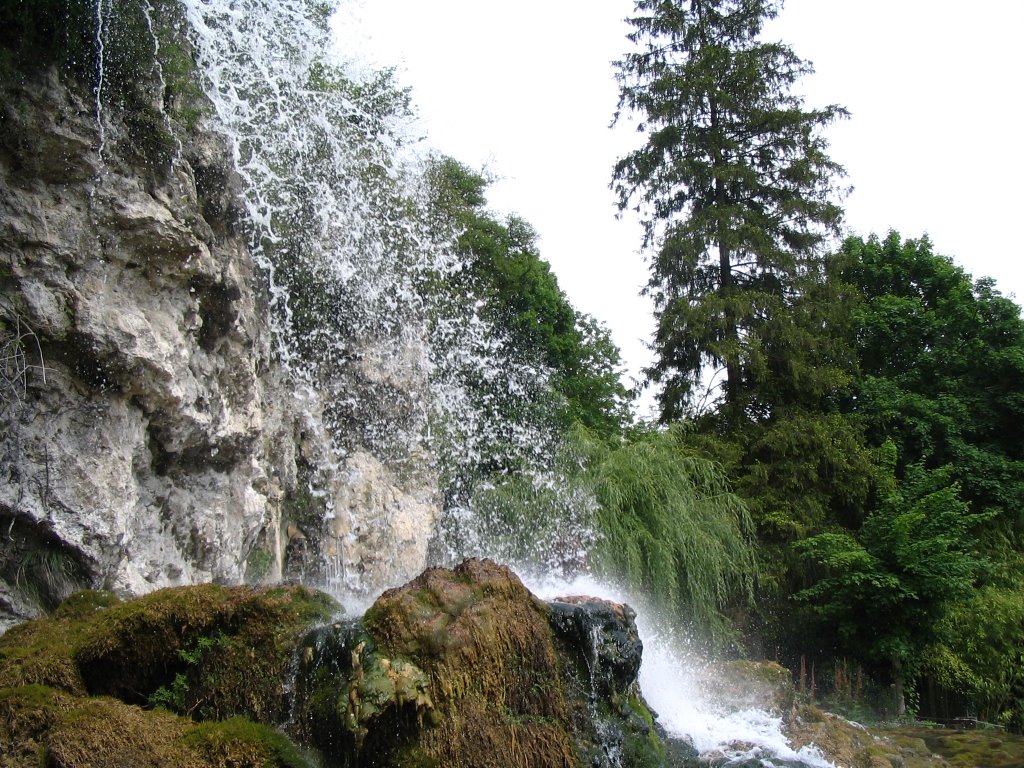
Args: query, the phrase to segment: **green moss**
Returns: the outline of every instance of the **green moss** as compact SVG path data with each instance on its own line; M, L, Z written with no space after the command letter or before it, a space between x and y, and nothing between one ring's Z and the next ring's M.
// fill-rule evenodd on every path
M204 723L192 727L181 742L193 749L210 765L225 766L259 766L269 768L312 768L316 764L305 755L288 739L276 729L237 716L224 721Z
M286 707L284 682L293 649L303 633L313 624L324 622L339 609L330 597L298 586L267 588L204 586L165 589L109 609L90 626L74 657L90 692L114 695L129 703L144 703L156 693L156 701L201 718L222 718L242 713L260 721L275 721Z
M24 686L0 690L0 764L8 768L46 765L55 768L96 768L116 765L170 768L310 768L315 764L282 734L273 728L235 717L223 722L197 724L188 719L160 711L147 711L110 698L79 698L44 686Z
M97 590L84 590L75 593L70 596L59 605L52 615L54 619L86 620L94 616L97 612L122 602L113 592Z
M162 766L169 768L182 768L199 764L193 755L182 749L180 743L187 721L164 712L147 712L110 698L92 698L78 700L75 707L62 714L44 738L48 766L74 768L98 768L111 765Z
M385 660L393 677L400 661L420 670L429 684L421 694L428 706L406 708L404 721L400 707L392 706L389 713L401 724L407 743L399 741L397 754L411 765L431 760L446 766L467 766L482 758L486 764L517 766L575 765L575 750L568 730L569 716L545 606L534 599L510 571L485 561L467 561L454 570L432 569L405 587L385 593L364 617L368 634L377 642L376 661L360 660L366 679L376 674L364 671ZM372 731L365 749L375 747Z
M60 715L74 705L75 699L65 693L43 686L30 685L14 688L0 689L0 757L0 764L8 768L15 766L31 766L35 768L42 764L43 752L42 741L49 730L53 727Z
M274 554L266 549L257 547L251 550L246 560L246 570L245 577L247 582L252 583L259 583L269 575L274 564Z
M914 728L899 728L883 731L885 735L903 749L915 755L940 755L952 766L966 768L981 766L988 768L1016 768L1024 764L1024 737L997 730L957 730ZM908 760L907 765L914 766L913 762Z
M31 83L52 66L94 96L101 85L98 73L103 72L102 92L97 95L104 107L122 115L128 136L120 149L159 178L167 171L178 144L168 115L190 131L209 106L197 83L191 47L182 33L184 18L181 4L170 0L151 0L146 6L133 0L111 0L102 25L102 47L99 41L97 12L94 0L11 0L0 5L0 81Z
M308 536L316 536L323 528L326 517L326 499L317 496L313 491L317 478L317 469L306 460L299 457L297 461L297 474L295 487L288 491L283 502L282 507L284 521L293 523Z
M5 80L54 65L84 74L91 59L95 34L95 14L88 0L9 0L0 5L0 74Z
M65 612L59 609L52 617L22 624L12 628L0 637L0 687L12 687L28 685L41 685L53 687L78 695L85 694L85 685L73 657L88 627L93 613L104 610L100 605L107 597L94 598L91 593L81 593L72 598L73 602ZM85 610L90 603L92 611Z

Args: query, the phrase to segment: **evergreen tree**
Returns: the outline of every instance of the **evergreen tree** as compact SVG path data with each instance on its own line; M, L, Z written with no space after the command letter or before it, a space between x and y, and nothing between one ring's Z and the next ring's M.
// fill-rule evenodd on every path
M752 375L767 327L797 294L797 283L826 237L838 229L842 210L835 202L834 180L843 170L828 157L820 129L847 113L837 105L809 111L790 88L813 68L784 45L759 40L764 22L776 16L781 3L771 0L637 0L631 40L642 48L619 61L620 109L642 113L646 143L616 163L613 184L623 209L634 203L645 218L645 247L656 248L648 290L654 298L658 325L656 337L657 362L649 373L661 385L662 420L678 419L702 393L697 389L709 364L724 372L724 410L729 422L737 425L748 412Z

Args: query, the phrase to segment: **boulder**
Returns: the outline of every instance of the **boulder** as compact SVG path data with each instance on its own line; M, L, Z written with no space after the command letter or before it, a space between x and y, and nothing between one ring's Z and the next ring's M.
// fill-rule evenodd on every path
M357 765L402 766L410 765L477 766L559 766L629 766L666 765L666 751L636 682L641 648L630 608L584 597L547 604L532 595L509 569L486 560L467 560L453 570L431 569L403 587L385 592L359 622L334 624L309 636L297 685L298 716L295 723L302 739L316 743L325 754L349 754Z

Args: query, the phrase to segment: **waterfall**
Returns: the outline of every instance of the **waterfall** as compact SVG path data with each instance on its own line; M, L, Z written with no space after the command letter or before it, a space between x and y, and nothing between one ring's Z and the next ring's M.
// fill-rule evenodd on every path
M227 139L243 184L250 248L268 282L274 351L303 423L301 495L325 522L318 547L326 560L325 579L334 590L370 593L409 579L426 564L428 539L438 529L431 556L439 562L482 553L473 499L492 487L478 487L478 465L514 466L539 487L558 488L548 468L557 442L538 407L548 386L546 371L517 359L506 339L481 318L476 300L444 290L444 281L464 267L455 247L456 227L433 210L426 172L430 159L420 152L405 94L386 73L369 72L331 48L327 4L295 0L182 0L202 86L214 109L209 119ZM585 524L574 522L571 538L580 538Z
M658 721L669 738L685 740L694 746L706 764L801 768L836 768L813 747L791 748L783 731L783 719L761 707L745 692L723 693L721 684L722 669L691 649L688 638L647 605L644 598L619 587L585 576L567 580L540 574L528 575L524 580L530 591L544 599L552 600L565 595L587 595L629 605L637 610L636 624L643 645L640 684L644 697L658 717Z

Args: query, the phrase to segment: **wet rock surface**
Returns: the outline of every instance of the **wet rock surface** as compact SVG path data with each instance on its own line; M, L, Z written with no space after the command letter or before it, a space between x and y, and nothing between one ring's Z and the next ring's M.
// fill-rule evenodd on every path
M109 593L80 593L62 605L51 618L23 624L0 638L0 752L18 757L4 765L98 765L93 757L119 749L139 765L308 765L305 761L289 762L298 744L315 749L323 766L613 766L622 768L675 765L628 670L639 650L629 608L585 599L556 608L535 598L509 569L487 561L469 560L452 570L430 569L404 587L384 593L361 621L337 618L337 606L324 595L296 587L254 589L208 585L167 589L124 603ZM582 635L555 628L565 622L553 616L571 607L578 627L590 613L608 678L597 686L579 664L593 649L575 647ZM260 761L227 763L246 750L259 750ZM266 726L283 728L293 743L272 740ZM226 750L219 759L205 751L212 740ZM618 663L620 649L626 652L628 663Z
M468 560L452 570L432 568L402 588L386 591L368 611L362 623L339 624L311 635L297 686L301 700L295 726L327 754L346 754L340 765L548 766L589 765L597 766L660 765L665 752L635 683L640 649L630 609L599 602L549 605L535 598L511 571L490 561ZM604 683L594 685L584 660L593 657L591 630L598 635L598 662L609 672ZM619 645L630 660L619 658ZM599 619L588 619L591 609Z
M338 435L324 427L327 394L292 380L275 345L267 274L255 263L233 151L195 85L188 86L192 115L186 124L167 111L147 65L134 83L110 85L134 90L135 113L119 104L98 103L91 86L54 67L0 80L0 424L0 630L47 612L77 588L104 588L128 596L180 584L272 580L286 574L312 582L329 581L372 592L422 571L439 502L430 456L404 456L396 467L364 448L360 434ZM379 391L388 367L372 355L376 339L350 348L358 371L333 389L353 398ZM426 378L411 375L386 384L414 401ZM385 403L379 421L392 421ZM175 39L187 58L188 41Z

